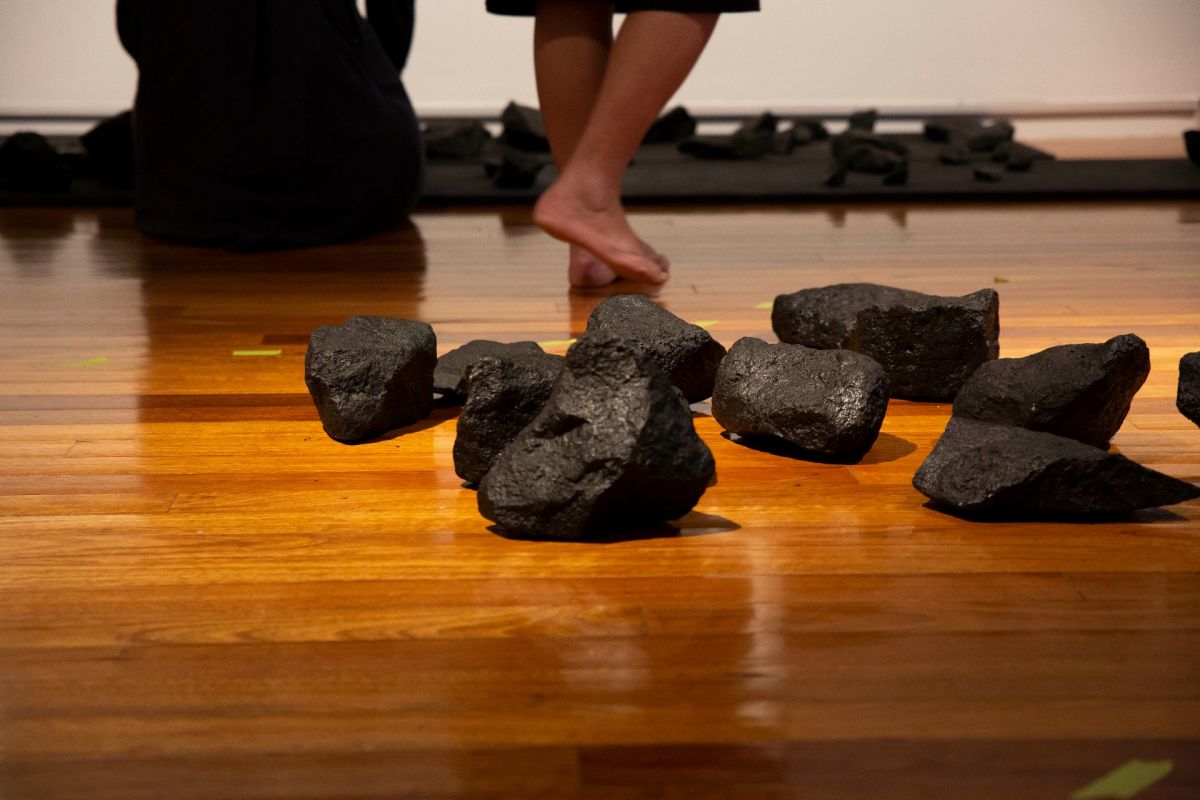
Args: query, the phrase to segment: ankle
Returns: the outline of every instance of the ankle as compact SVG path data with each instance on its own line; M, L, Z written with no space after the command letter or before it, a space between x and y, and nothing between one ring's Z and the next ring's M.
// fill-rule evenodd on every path
M559 189L581 202L588 209L598 211L607 211L621 206L621 185L620 176L614 178L604 172L585 167L569 166L559 178Z

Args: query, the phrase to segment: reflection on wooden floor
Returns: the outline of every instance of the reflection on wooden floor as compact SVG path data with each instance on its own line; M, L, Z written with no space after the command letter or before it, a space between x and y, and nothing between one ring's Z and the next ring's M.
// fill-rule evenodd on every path
M353 244L301 252L237 255L151 243L136 236L127 210L0 210L0 795L5 798L532 797L647 798L1062 798L1132 759L1171 763L1171 772L1142 798L1200 797L1200 505L1192 503L1105 524L970 523L928 507L909 481L948 419L948 406L893 401L878 444L859 465L793 461L736 445L705 415L696 424L717 458L720 480L672 535L597 545L516 542L493 534L452 472L453 412L360 447L325 438L302 383L307 333L353 314L383 314L432 322L442 352L471 338L534 339L561 353L602 296L566 292L562 248L539 234L521 210L423 214L412 227ZM768 304L778 292L843 281L875 281L947 295L994 286L1002 295L1002 355L1134 331L1150 343L1154 368L1114 446L1133 459L1186 480L1200 481L1200 432L1173 409L1177 361L1200 346L1200 204L936 207L648 209L635 222L677 265L659 301L729 344L744 334L770 338Z

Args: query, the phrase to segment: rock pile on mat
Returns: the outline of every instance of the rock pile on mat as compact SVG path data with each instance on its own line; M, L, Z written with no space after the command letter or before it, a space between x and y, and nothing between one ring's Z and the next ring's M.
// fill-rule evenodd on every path
M1134 396L1144 383L1150 371L1149 351L1144 341L1136 335L1124 334L1101 344L1076 344L1056 346L1023 358L1008 358L984 363L967 381L954 400L954 415L982 421L1017 426L1067 437L1104 448L1125 420Z
M605 526L650 525L683 516L697 503L716 472L712 454L695 432L688 405L659 368L644 352L618 336L597 330L583 335L567 354L565 367L541 413L503 450L480 484L478 499L481 515L495 522L499 531L515 536L570 540L587 539Z
M730 160L751 160L761 158L772 152L779 123L779 119L773 114L766 112L744 123L729 136L693 136L680 143L678 148L681 152L703 159Z
M883 175L885 185L902 185L908 182L909 148L899 140L876 134L874 130L877 118L877 111L869 110L851 114L847 130L832 138L832 152L835 164L833 171L824 183L833 188L843 185L850 172Z
M757 338L738 339L720 365L712 405L713 416L727 431L748 437L766 436L779 439L808 452L841 461L857 461L868 451L878 436L888 404L888 379L882 367L868 356L846 350L818 350L795 344L771 345Z
M640 294L615 295L598 305L588 319L587 332L607 332L626 338L631 345L655 362L674 386L678 387L689 402L696 402L711 396L719 364L726 354L726 349L701 327L687 323Z
M930 119L924 125L924 136L930 141L945 143L938 155L941 162L950 165L974 164L975 180L993 182L1002 180L1006 171L1029 171L1038 160L1054 160L1052 155L1014 140L1015 130L1010 121L1002 120L990 122L978 117Z
M423 132L426 156L432 159L466 159L479 157L493 137L483 124L477 120L434 122L426 125Z
M485 357L500 357L532 353L539 354L544 352L537 343L530 341L504 343L488 340L473 340L449 352L438 358L433 377L433 390L443 395L443 399L449 402L461 402L467 398L467 371L478 360Z
M63 156L59 154L45 137L36 132L16 132L0 145L0 188L20 191L41 192L63 192L70 187L72 177L69 164Z
M361 441L422 419L431 412L434 368L437 360L435 335L431 327L423 322L368 316L349 318L344 324L320 327L311 334L305 361L305 379L325 430L334 439L344 442Z
M1054 434L953 416L945 432L912 481L914 486L923 494L937 502L967 513L987 516L1088 515L1122 514L1145 508L1169 505L1200 497L1198 487L1141 466L1120 455Z
M643 140L643 144L671 144L680 142L696 135L697 121L684 106L678 106L660 117L649 129Z
M1193 352L1182 357L1179 366L1179 379L1176 403L1178 409L1183 415L1196 424L1200 426L1200 352Z
M456 474L469 483L478 484L488 472L497 457L540 412L549 397L555 382L564 365L564 357L545 353L539 350L517 350L500 355L479 357L471 364L465 375L466 402L459 417L453 455Z
M772 327L781 341L821 349L850 349L864 354L879 362L890 378L892 396L920 400L951 400L978 366L999 356L999 297L993 289L986 289L961 297L941 297L880 285L859 283L808 289L775 298L772 315Z
M497 188L520 190L528 189L534 186L539 175L548 163L537 155L514 148L497 141L491 141L485 145L482 157L484 173Z
M521 105L511 101L501 112L501 121L503 125L502 139L507 145L518 150L536 153L550 153L550 148L542 115L538 109Z

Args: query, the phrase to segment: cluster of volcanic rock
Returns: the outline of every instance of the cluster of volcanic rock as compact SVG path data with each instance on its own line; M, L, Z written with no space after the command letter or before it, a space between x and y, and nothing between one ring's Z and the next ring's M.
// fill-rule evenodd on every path
M462 405L453 453L456 474L477 488L480 512L508 536L585 540L617 528L652 526L690 512L715 476L714 457L694 429L690 404L712 397L712 417L741 442L816 460L852 463L864 457L878 437L890 398L955 402L952 421L913 481L917 489L938 503L965 512L991 515L1117 513L1200 497L1200 489L1106 451L1149 371L1149 349L1131 333L1100 344L1065 345L1020 359L998 359L999 297L990 288L961 297L942 297L871 284L842 284L780 295L773 305L772 324L780 344L743 337L728 351L705 330L678 318L641 295L617 295L596 306L584 333L564 357L546 353L534 342L473 341L437 358L435 333L426 323L362 316L313 332L306 360L306 380L326 431L340 442L360 442L428 416L437 391L443 404ZM1190 354L1181 365L1179 410L1200 420L1200 354Z

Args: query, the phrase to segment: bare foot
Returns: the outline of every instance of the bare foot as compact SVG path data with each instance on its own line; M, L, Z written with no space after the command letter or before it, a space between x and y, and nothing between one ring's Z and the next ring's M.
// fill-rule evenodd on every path
M617 274L604 262L588 250L573 244L570 247L569 270L569 282L571 286L579 288L593 288L607 286L619 280ZM664 272L669 272L670 262L667 257L659 253L643 241L642 246L643 254L660 265Z
M647 255L645 245L630 227L618 200L600 200L564 178L557 181L541 196L534 209L534 220L544 230L552 236L589 251L606 264L616 276L631 280L660 284L666 282L668 275L663 262Z

